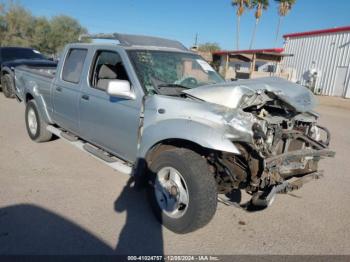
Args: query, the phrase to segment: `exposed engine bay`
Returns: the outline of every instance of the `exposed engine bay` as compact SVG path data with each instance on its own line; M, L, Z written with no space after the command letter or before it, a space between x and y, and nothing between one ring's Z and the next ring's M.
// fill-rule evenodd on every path
M333 157L335 153L329 150L330 134L326 128L316 124L318 115L312 111L304 112L299 112L289 104L285 102L273 93L266 90L258 90L243 99L239 106L244 112L252 114L257 120L251 127L253 143L234 142L242 154L238 155L228 153L214 154L209 159L217 180L219 193L225 194L234 189L244 189L255 198L256 202L267 206L276 192L288 192L299 188L306 182L313 178L317 178L321 175L318 169L318 162L323 157Z

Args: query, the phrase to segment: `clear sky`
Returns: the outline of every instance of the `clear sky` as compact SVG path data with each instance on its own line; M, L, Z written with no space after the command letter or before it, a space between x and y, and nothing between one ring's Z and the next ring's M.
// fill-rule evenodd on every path
M102 32L106 33L115 32L152 35L171 38L179 40L187 46L191 46L194 41L195 34L199 33L199 42L218 42L223 49L235 49L236 22L235 11L229 0L110 0L21 0L19 2L36 15L49 17L61 14L65 14L75 18L92 33ZM294 8L285 19L282 25L282 34L296 32L350 25L350 0L297 0ZM263 13L257 32L255 48L265 48L274 47L276 26L278 19L276 1L270 0L270 9ZM244 14L241 20L241 49L248 48L252 30L255 21L253 10ZM282 37L280 37L279 46L283 44Z

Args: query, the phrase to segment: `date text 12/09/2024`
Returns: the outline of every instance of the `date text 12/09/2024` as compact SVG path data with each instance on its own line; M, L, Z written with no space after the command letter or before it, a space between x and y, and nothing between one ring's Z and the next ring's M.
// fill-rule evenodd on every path
M156 256L128 256L127 259L129 261L220 261L219 257L213 256L203 255L193 256L195 255L185 256L164 255L160 255Z

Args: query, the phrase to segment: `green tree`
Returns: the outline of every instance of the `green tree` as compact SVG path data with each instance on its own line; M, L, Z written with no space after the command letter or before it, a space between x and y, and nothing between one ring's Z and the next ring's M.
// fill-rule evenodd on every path
M236 16L237 20L236 25L236 49L239 50L240 34L240 19L243 14L245 10L245 8L250 8L250 0L232 0L232 4L236 9Z
M0 45L2 45L2 41L4 37L6 30L5 13L5 8L3 4L1 2L0 4Z
M267 9L269 5L269 1L267 0L253 0L252 3L252 8L256 8L255 15L255 23L254 27L250 44L250 49L252 49L255 41L255 38L258 24L262 15L263 10L265 10Z
M12 2L11 1L8 8L3 6L3 17L2 26L4 31L2 34L1 44L11 46L11 45L20 46L29 46L32 40L34 29L34 20L32 14L27 10L21 6Z
M0 3L0 46L18 46L33 47L46 54L57 54L68 43L74 42L78 41L79 35L83 33L87 33L86 29L80 25L78 21L68 16L63 15L54 17L50 20L44 17L36 17L31 14L32 13L20 5L12 1L5 3Z
M283 18L287 15L292 8L296 1L297 0L275 0L278 4L278 10L279 18L276 32L276 36L275 45L277 45L277 43Z
M64 15L60 15L52 18L50 22L50 26L51 30L49 36L49 48L56 54L62 50L64 46L68 43L77 42L80 34L84 34L88 31L83 27L80 24L76 19Z
M198 47L198 51L205 52L214 52L220 50L221 50L221 49L218 43L214 43L206 42L208 43L200 44Z
M51 26L49 21L44 17L39 17L35 19L34 24L35 24L34 29L34 33L33 37L32 44L31 46L36 49L37 49L46 54L52 54L52 51L50 47L50 40Z

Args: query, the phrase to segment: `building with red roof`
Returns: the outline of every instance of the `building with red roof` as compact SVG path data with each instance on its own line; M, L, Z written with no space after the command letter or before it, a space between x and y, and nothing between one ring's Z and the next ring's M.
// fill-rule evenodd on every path
M288 77L285 75L280 75L279 72L278 66L284 56L285 56L283 48L270 48L268 49L240 50L222 50L213 52L213 63L216 68L222 76L223 75L226 79L242 79L262 77L276 75L284 77Z

